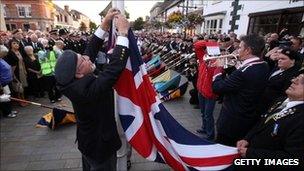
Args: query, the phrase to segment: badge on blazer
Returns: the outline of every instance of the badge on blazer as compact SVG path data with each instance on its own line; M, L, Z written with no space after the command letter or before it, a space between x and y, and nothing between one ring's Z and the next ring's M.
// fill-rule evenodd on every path
M279 125L280 124L276 123L275 122L273 130L271 134L271 136L276 136L278 132L279 126Z

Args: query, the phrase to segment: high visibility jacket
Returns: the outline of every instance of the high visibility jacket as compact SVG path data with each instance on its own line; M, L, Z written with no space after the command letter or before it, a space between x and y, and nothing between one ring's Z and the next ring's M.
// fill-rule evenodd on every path
M53 51L47 51L46 57L42 58L39 58L39 60L41 67L42 75L47 76L54 74L54 71L57 59L56 58L55 52Z

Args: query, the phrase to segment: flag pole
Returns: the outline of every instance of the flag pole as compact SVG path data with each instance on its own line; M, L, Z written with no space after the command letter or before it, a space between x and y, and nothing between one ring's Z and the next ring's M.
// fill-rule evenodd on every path
M115 105L115 115L117 126L118 131L122 144L121 148L117 151L117 170L122 171L127 171L127 160L128 153L132 152L131 151L131 148L127 141L125 134L120 121L118 112L117 99L117 93L116 90L114 95ZM115 8L119 9L122 15L123 14L124 16L124 0L112 0L112 7ZM112 28L115 29L114 24L114 22L112 22L113 26Z
M21 99L10 97L11 100L19 102L26 103L38 106L46 108L53 109L53 107L41 104L42 103L38 103L34 102Z
M74 114L74 112L68 111L64 109L63 109L60 107L57 108L57 107L50 106L39 103L26 100L16 98L12 97L9 98L13 101L14 101L26 103L34 105L45 108L52 109L56 108L60 110L64 110L72 114Z

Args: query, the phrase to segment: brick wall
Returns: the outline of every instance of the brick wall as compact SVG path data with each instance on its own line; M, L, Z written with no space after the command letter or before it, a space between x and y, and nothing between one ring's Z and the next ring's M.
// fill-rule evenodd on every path
M40 29L43 31L52 29L53 28L49 28L54 25L52 24L53 20L51 13L52 9L48 6L46 5L44 0L2 0L1 3L5 5L6 15L5 20L7 25L11 26L14 25L18 28L25 29L23 24L29 24L30 28L31 29L35 30L36 29ZM25 5L30 5L31 7L31 17L19 17L18 12L16 5L16 4ZM48 29L46 25L50 26ZM10 29L11 31L11 28L7 28Z

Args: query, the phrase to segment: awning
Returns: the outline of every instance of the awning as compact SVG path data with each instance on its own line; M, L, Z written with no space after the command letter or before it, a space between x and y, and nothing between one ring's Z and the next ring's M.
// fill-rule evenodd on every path
M205 17L218 16L220 15L225 16L227 12L228 11L220 11L222 12L217 12L204 15L203 14L204 19Z

